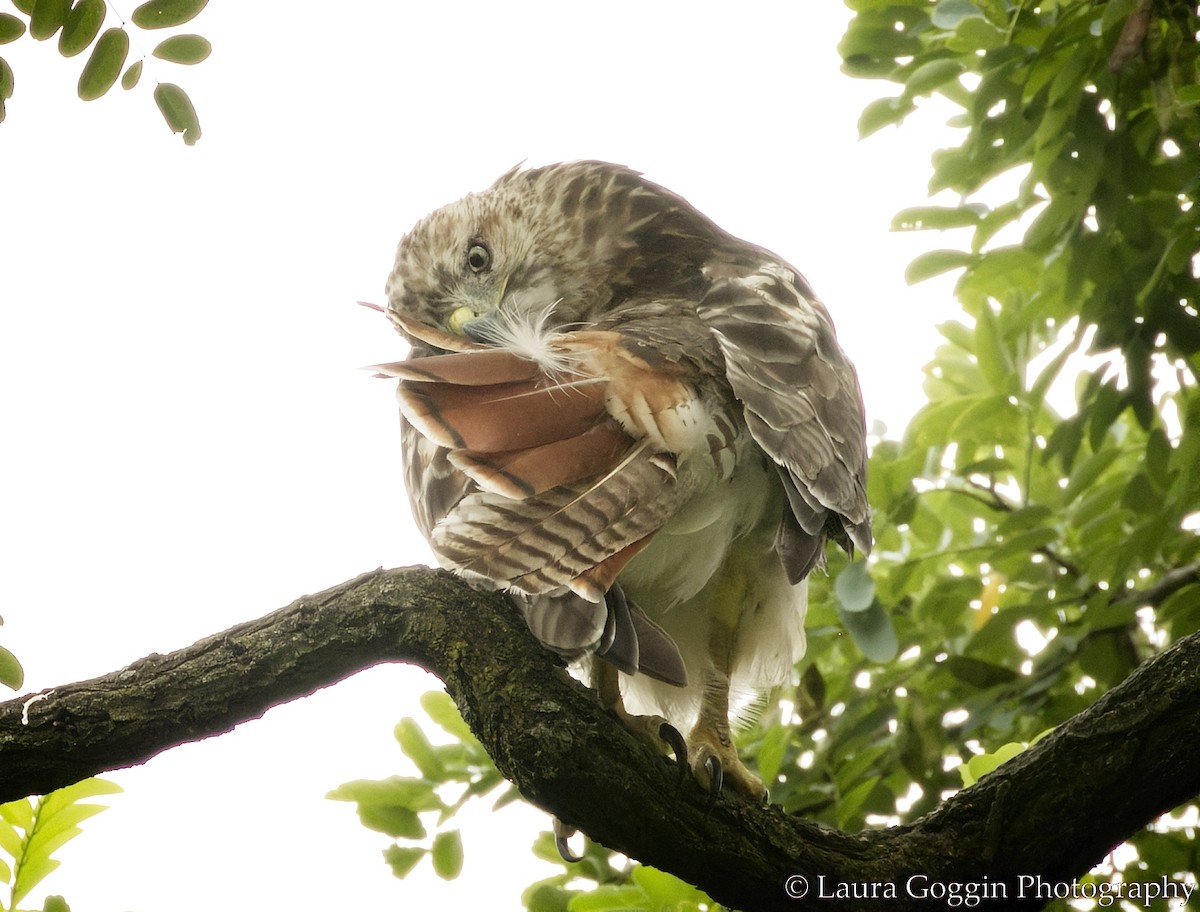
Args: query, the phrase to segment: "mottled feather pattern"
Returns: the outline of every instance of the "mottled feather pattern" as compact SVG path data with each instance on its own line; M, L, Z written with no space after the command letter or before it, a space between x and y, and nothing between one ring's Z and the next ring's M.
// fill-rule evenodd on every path
M866 553L871 547L865 491L865 424L856 374L838 345L829 315L817 300L805 296L793 270L766 263L758 272L739 279L720 279L700 303L697 312L715 334L726 357L727 376L744 408L751 433L789 476L788 494L801 525L809 534L823 536L828 518L837 517L849 540ZM779 389L791 390L791 396L779 396Z
M402 377L400 399L405 419L425 437L447 449L447 461L470 477L479 490L463 497L431 529L431 543L446 566L528 594L539 594L566 585L595 600L604 594L578 578L631 544L657 531L695 485L730 472L735 427L726 417L703 406L693 385L682 380L686 367L612 330L557 333L540 345L553 365L573 364L572 371L549 375L526 355L500 349L424 358L390 371ZM588 456L601 457L563 475L564 452L586 443ZM695 454L699 461L690 463L680 486L675 454Z
M662 515L671 509L679 494L669 473L638 451L607 477L584 486L556 488L516 505L506 497L479 491L465 497L432 531L431 543L444 562L465 573L482 577L527 594L540 594L573 584L574 579L623 548L662 527ZM595 592L589 590L579 594L596 602Z

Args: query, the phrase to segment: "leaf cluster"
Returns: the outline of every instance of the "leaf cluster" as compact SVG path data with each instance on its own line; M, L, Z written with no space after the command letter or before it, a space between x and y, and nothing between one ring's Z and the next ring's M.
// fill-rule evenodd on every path
M397 840L382 853L396 877L403 878L428 856L436 873L445 880L457 877L464 863L463 848L458 830L444 827L469 800L484 797L506 781L471 732L448 695L440 690L423 694L420 703L432 721L455 740L451 744L433 745L416 719L405 718L396 726L395 735L404 754L417 766L420 777L394 776L384 780L358 780L343 784L326 796L334 800L355 801L362 824ZM606 910L696 912L719 909L705 894L668 873L631 862L595 842L587 841L578 860L565 862L556 847L555 836L549 831L541 833L531 849L537 858L563 867L563 872L529 885L523 896L525 907L535 912L602 912ZM519 793L510 784L491 805L494 811L520 798ZM422 818L433 820L434 835L430 838L430 828Z
M875 597L888 608L900 644L896 661L875 662L846 638L826 579L811 582L810 647L792 694L772 706L746 745L785 807L845 829L908 820L928 812L963 779L969 782L1124 679L1139 662L1200 625L1200 428L1198 276L1200 159L1195 4L1177 3L850 0L855 15L840 46L848 74L898 83L900 92L869 105L859 123L864 135L907 117L919 98L936 92L957 106L962 144L933 154L930 190L957 192L959 205L910 208L895 217L894 229L957 231L964 248L932 250L909 266L910 282L961 269L954 290L963 314L939 327L944 340L925 369L925 404L899 438L875 443L868 474L877 545L869 566ZM1171 876L1194 867L1196 847L1186 828L1167 824L1135 841L1142 869Z
M105 95L119 80L123 89L132 90L139 82L143 71L145 54L130 62L131 39L128 22L104 28L111 11L103 0L13 0L13 5L24 17L0 12L0 45L26 36L42 43L58 35L57 46L62 57L71 58L91 49L79 77L77 92L82 101L93 101ZM198 117L188 94L176 84L157 82L153 94L155 102L172 132L183 134L184 142L192 146L201 136ZM133 26L146 32L183 25L195 18L206 5L208 0L148 0L135 8L130 18ZM154 58L174 64L195 65L207 59L212 49L208 40L197 34L174 34L158 42L150 53ZM16 81L11 66L0 56L0 122L5 118L5 102L12 96Z
M0 880L9 887L9 902L1 908L14 912L31 891L59 866L59 861L51 856L57 849L81 833L80 823L107 808L103 805L83 802L88 798L120 792L119 786L105 780L94 778L84 780L36 799L22 799L0 805L0 850L9 860L0 857ZM43 906L43 912L70 912L61 896L49 896Z
M523 892L522 902L530 912L716 912L724 907L714 902L703 892L671 874L646 865L629 862L591 841L578 861L564 861L557 852L553 835L547 832L542 834L533 846L534 855L545 861L562 865L564 872L534 883Z
M442 691L432 691L421 696L421 705L431 719L455 740L450 744L434 745L413 718L402 719L395 728L395 737L405 755L417 766L420 777L393 776L383 780L357 780L340 785L326 796L332 799L355 802L362 825L390 836L396 841L384 851L384 858L397 878L403 878L428 856L437 875L447 880L457 878L463 866L463 848L459 830L444 827L458 811L472 799L481 798L506 782L468 727L450 698ZM492 805L495 810L520 797L511 784ZM434 835L430 837L429 819L433 820Z
M962 195L960 206L924 206L898 214L897 229L971 229L969 250L930 250L909 267L910 282L965 266L958 298L976 319L984 302L1004 306L1013 294L1026 294L1026 317L1050 333L1073 321L1095 329L1089 336L1092 351L1120 350L1127 379L1121 397L1148 427L1153 417L1153 367L1161 359L1195 375L1200 344L1196 283L1200 228L1200 98L1199 16L1195 3L1118 0L1102 4L1077 0L1043 3L1008 0L908 0L850 0L855 15L839 48L849 75L890 80L900 87L899 94L872 102L859 120L863 136L905 119L922 96L938 93L960 109L951 123L965 131L961 145L934 152L930 193L946 190ZM1016 248L991 246L999 231L1018 225L1024 234ZM1006 283L1007 269L1034 271L1033 282ZM996 190L997 184L1019 180L1015 194Z

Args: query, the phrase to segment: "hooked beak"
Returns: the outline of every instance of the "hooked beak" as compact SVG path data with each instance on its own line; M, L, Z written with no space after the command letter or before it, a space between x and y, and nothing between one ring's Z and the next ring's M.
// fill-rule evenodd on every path
M496 331L498 327L498 322L495 310L490 314L465 321L461 325L460 331L469 339L475 342L482 343L493 342L496 338Z
M481 316L471 307L463 306L456 309L450 316L449 325L452 332L461 333L474 342L486 343L495 339L495 330L498 325L498 317L503 303L508 281L507 275L497 284L490 311Z

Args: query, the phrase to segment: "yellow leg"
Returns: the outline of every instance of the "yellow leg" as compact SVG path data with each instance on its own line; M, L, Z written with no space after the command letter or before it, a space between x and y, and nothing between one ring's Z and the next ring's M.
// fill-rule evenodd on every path
M635 715L628 712L624 706L620 689L618 668L598 658L593 665L593 685L605 710L616 716L628 731L641 740L664 753L675 747L675 741L681 737L662 716L651 716ZM682 753L684 745L681 739L676 754ZM664 732L664 725L670 730Z
M697 780L715 794L726 786L755 799L766 800L766 791L761 780L747 769L738 756L731 736L729 722L729 698L730 676L737 639L737 629L747 602L748 578L744 564L732 552L725 565L711 581L708 601L710 625L708 642L709 664L704 673L701 706L697 720L687 739L690 767Z

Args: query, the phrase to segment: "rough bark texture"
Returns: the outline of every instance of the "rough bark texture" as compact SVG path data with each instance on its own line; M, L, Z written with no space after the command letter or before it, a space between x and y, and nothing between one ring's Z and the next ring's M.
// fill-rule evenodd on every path
M946 907L906 896L903 885L915 873L934 883L983 883L1006 888L1009 901L992 907L1037 908L1040 901L1017 901L1019 875L1069 883L1142 825L1200 792L1200 635L1189 636L1139 668L1124 683L1024 753L911 825L857 834L838 833L728 795L708 808L706 796L689 780L681 784L674 766L631 737L535 642L503 596L476 593L444 573L417 568L373 572L167 655L151 655L115 673L0 704L0 801L48 791L106 770L138 764L177 744L219 734L268 710L383 661L414 662L438 675L497 764L527 798L604 844L696 884L727 906L748 910ZM817 898L840 883L897 885L898 897L882 902ZM788 896L789 877L806 877L810 892L804 901Z

